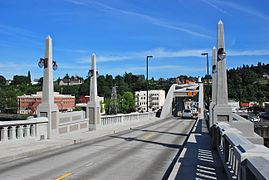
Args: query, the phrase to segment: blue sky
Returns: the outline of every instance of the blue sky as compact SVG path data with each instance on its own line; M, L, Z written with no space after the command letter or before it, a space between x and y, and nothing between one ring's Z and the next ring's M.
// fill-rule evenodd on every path
M29 69L34 79L42 76L43 72L37 65L38 59L44 56L46 35L51 35L53 42L53 56L59 65L57 71L55 71L54 78L63 77L66 73L86 77L90 64L90 55L95 52L97 56L97 67L100 74L110 74L115 75L130 72L137 74L145 74L145 60L147 54L155 57L150 60L149 69L150 77L158 78L163 77L174 77L182 74L196 76L204 76L206 64L205 57L200 56L201 52L209 52L211 65L211 54L213 46L217 44L217 24L220 18L224 22L225 34L225 45L227 52L227 64L228 68L240 66L244 64L256 64L260 62L269 63L269 0L147 0L29 0L25 1L17 0L8 1L0 0L0 74L10 79L16 74L26 75Z

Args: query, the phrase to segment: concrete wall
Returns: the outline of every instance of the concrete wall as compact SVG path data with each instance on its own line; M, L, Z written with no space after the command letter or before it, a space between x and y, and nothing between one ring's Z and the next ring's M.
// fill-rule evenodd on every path
M59 135L66 134L66 133L79 132L87 131L89 126L89 122L88 119L85 119L85 112L83 111L75 111L73 112L59 113L59 118L58 131Z
M133 113L125 114L109 115L101 116L100 127L106 127L122 125L144 121L149 120L155 118L156 113L150 112L146 113Z

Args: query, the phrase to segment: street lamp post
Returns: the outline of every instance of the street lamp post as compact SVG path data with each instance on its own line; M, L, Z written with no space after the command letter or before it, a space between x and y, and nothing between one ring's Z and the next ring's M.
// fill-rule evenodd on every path
M149 107L148 101L149 91L148 93L149 89L148 76L148 62L149 58L153 58L153 56L147 56L146 59L146 71L147 77L146 75L147 87L147 112L149 112L148 106Z
M201 53L201 55L206 56L207 60L206 58L207 62L207 76L209 76L209 66L208 53Z
M203 56L206 56L207 63L207 67L206 72L207 73L206 76L207 76L205 80L206 83L204 84L207 86L205 91L207 95L207 105L209 108L209 102L210 104L209 100L210 102L209 97L209 85L208 87L209 83L209 65L208 54L209 53L205 52L200 54Z

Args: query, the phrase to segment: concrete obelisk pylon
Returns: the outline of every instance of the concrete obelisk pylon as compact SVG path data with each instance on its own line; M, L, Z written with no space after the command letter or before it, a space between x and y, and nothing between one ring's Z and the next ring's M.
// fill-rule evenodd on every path
M44 74L43 79L42 96L42 100L41 104L37 107L37 113L38 117L47 117L48 119L48 138L52 138L53 134L57 133L58 119L58 107L54 102L54 93L53 78L52 57L52 40L50 36L49 35L46 39L46 45L44 63Z
M216 104L217 96L217 51L216 47L213 47L212 52L212 102L210 103L209 112L210 116L209 119L210 119L209 123L209 127L210 127L214 124L213 113L213 108Z
M96 62L96 55L94 54L92 54L91 59L92 67L91 71L90 86L90 99L88 103L87 104L87 116L89 120L89 130L97 129L100 124L100 103L97 94L97 81Z
M198 97L199 101L198 104L198 118L200 119L204 119L204 91L203 84L201 80L201 77L198 77L199 91Z
M216 104L213 110L214 116L213 118L216 123L220 121L228 121L232 120L232 109L228 104L228 95L227 80L226 57L224 39L224 26L222 21L220 20L218 24L218 40L217 61L217 93Z

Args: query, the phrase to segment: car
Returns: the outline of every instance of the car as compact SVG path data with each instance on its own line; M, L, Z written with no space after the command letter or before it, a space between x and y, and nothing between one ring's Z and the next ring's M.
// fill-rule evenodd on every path
M186 109L184 110L183 110L182 114L182 118L193 118L193 115L191 111L192 110Z
M246 118L252 122L259 122L260 120L259 116L258 116L251 112L248 113L248 118Z
M248 120L250 120L252 122L259 122L260 120L260 118L259 117L249 116Z

